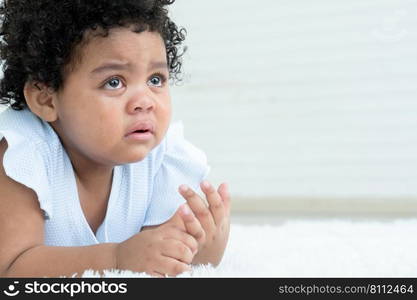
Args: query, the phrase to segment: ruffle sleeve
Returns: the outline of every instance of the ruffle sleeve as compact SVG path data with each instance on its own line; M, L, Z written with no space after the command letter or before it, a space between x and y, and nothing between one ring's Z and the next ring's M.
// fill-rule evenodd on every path
M28 112L4 112L0 113L0 140L6 139L8 146L3 158L3 165L5 172L9 177L33 190L36 194L45 218L49 218L52 214L50 203L49 183L47 173L45 161L42 153L41 144L30 134L24 134L23 131L28 130L37 130L31 126L42 126L35 123L28 126L27 122L40 122L33 116L27 115ZM23 123L19 123L25 115L35 119L28 120L24 120ZM10 118L10 114L15 114L18 118Z
M154 176L153 187L143 226L149 226L162 224L171 218L175 213L179 207L185 200L178 192L179 186L183 184L187 185L199 193L201 193L199 185L208 175L210 168L207 163L207 159L205 153L193 145L184 138L182 122L176 122L171 125L165 138L162 143L162 148L159 152L160 159Z

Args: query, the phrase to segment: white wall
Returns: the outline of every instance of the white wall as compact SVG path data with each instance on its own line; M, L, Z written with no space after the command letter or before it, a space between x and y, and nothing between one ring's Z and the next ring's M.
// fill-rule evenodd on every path
M207 152L212 168L211 179L216 182L228 181L236 198L235 207L254 198L257 202L246 202L246 207L264 206L267 211L275 201L282 204L285 199L295 199L287 202L309 199L351 200L360 206L362 202L379 200L390 205L409 203L415 208L417 201L417 1L379 0L336 1L332 0L253 1L243 0L184 1L178 0L172 12L173 19L188 29L187 43L189 47L185 60L186 79L183 86L172 88L176 117L185 121L186 136Z

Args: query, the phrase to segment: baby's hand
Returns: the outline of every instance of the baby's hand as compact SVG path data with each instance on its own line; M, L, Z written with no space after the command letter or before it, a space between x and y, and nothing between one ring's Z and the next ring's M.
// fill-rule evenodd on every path
M199 250L193 260L193 264L205 264L210 263L215 266L219 264L223 256L227 244L230 227L230 196L226 184L224 183L220 185L217 191L215 189L209 182L203 181L200 186L206 197L208 203L208 207L201 197L191 189L185 185L181 185L179 190L182 196L187 200L188 204L199 221L205 232L205 238L203 242L199 242Z
M198 249L198 242L189 232L195 233L199 231L199 223L197 227L195 222L187 222L189 217L187 213L187 207L183 206L175 213L174 218L186 218L183 222L186 232L177 226L175 226L168 222L156 227L146 229L117 245L116 252L116 269L131 270L137 272L145 272L153 276L162 277L166 275L174 276L184 272L191 270L190 265Z

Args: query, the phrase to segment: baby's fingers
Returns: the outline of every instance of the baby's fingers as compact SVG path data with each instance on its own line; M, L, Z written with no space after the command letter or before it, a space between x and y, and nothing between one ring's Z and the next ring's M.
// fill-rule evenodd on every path
M191 271L191 267L187 264L169 256L163 256L158 262L157 266L155 268L154 273L158 274L162 274L166 275L163 277L170 276L176 276L184 272L186 272Z
M196 239L199 244L201 244L205 242L205 232L202 227L201 224L198 220L194 215L191 210L187 204L183 204L181 207L180 212L182 218L184 222L185 228L188 233Z
M177 260L187 264L191 263L194 257L194 254L188 245L184 244L182 241L174 239L166 239L164 244L161 249L163 251L161 252L163 256L170 257Z
M223 183L219 186L218 191L218 192L222 199L226 212L227 215L230 215L231 199L227 184L225 183Z
M190 188L185 185L180 185L179 191L184 198L186 199L189 206L198 220L202 226L205 232L211 232L215 227L215 222L211 213L209 209L202 198Z
M211 184L207 181L203 181L200 186L203 192L205 193L207 201L209 204L209 208L213 216L216 225L220 225L223 221L225 216L225 208L222 199L220 195Z

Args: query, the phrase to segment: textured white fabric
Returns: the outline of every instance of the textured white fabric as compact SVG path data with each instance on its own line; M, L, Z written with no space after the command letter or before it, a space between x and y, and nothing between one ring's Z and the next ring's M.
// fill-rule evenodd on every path
M108 242L120 242L139 232L142 226L161 224L170 218L181 204L186 202L178 192L179 185L187 184L199 192L199 184L207 175L209 170L205 154L184 139L182 123L178 122L171 125L166 136L159 145L152 150L145 159L139 162L114 167L111 191L105 218L95 234L90 228L80 205L75 177L71 162L57 135L51 126L26 109L22 111L15 111L10 108L0 114L0 141L4 136L9 144L3 159L3 164L6 174L11 178L35 191L45 216L45 244L57 246L80 246Z
M417 277L417 241L415 237L417 233L417 218L391 219L382 220L362 218L358 220L332 218L314 219L289 218L280 225L265 225L261 218L255 215L253 220L260 223L256 225L244 225L232 222L230 230L230 239L222 260L218 268L210 265L193 265L191 271L180 274L178 277L195 277L199 278L214 277L222 278L227 277L402 277ZM124 270L111 269L104 272L104 277L150 277L150 275ZM92 270L86 270L81 277L100 277L100 274ZM281 221L283 216L276 216Z

